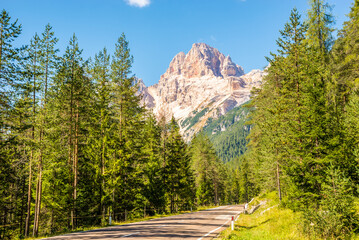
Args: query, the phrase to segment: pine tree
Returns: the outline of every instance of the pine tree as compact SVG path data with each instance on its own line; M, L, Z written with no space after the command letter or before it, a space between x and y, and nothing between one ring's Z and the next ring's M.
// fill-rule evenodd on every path
M37 123L39 133L38 134L38 172L36 194L35 215L34 234L38 235L40 223L40 216L41 208L43 197L43 181L44 165L47 164L46 160L46 145L46 131L47 123L49 116L47 109L48 95L48 90L51 85L54 74L55 66L57 59L56 53L59 51L54 47L59 40L54 36L54 32L52 31L52 27L48 24L46 26L39 43L40 53L38 57L39 64L38 89L39 87L38 105L39 109Z
M201 134L195 137L192 142L191 146L192 168L194 172L196 182L197 196L197 200L200 205L205 204L203 205L219 204L220 199L225 200L224 192L222 188L224 181L221 171L222 164L218 158L214 149L211 143L207 137Z
M302 131L305 132L303 147L308 151L303 161L302 169L307 172L301 180L300 178L302 192L307 195L308 205L317 205L320 198L321 185L324 183L322 177L331 160L330 151L331 143L335 136L335 130L332 130L330 113L332 112L331 107L328 103L328 85L330 81L330 75L327 66L329 63L329 53L332 43L332 39L331 34L332 30L331 26L333 22L328 5L319 0L313 0L311 3L311 9L308 13L308 21L309 26L306 36L306 44L308 48L307 57L308 57L305 75L306 80L304 88L305 95L303 98L303 103L306 107Z
M152 113L148 113L145 124L144 129L145 136L144 137L146 140L144 146L143 145L144 151L143 149L144 154L147 159L144 168L144 173L146 177L144 184L144 194L150 206L150 207L154 207L157 211L164 208L166 203L165 194L165 188L163 185L163 172L164 174L163 160L161 156L161 129Z
M72 228L76 228L76 216L79 210L77 204L78 204L79 178L79 170L84 160L81 144L86 140L85 138L86 124L88 120L87 112L87 108L92 89L92 85L90 81L85 75L85 69L81 54L75 34L71 39L64 55L61 59L59 65L54 81L53 92L52 107L56 113L56 118L52 119L52 123L54 135L58 135L57 144L52 151L57 153L53 161L67 169L52 169L66 175L67 182L59 182L58 184L67 186L64 188L67 192L67 199L58 199L61 201L67 201L67 207L69 219L68 225ZM67 157L67 163L63 162ZM54 190L59 187L54 186Z
M41 56L40 38L36 33L31 41L28 49L29 53L29 68L31 76L32 82L32 115L31 117L32 121L31 126L31 136L32 144L31 142L30 163L30 173L36 168L32 165L36 163L35 159L38 153L38 146L39 142L37 138L38 136L38 131L37 126L39 109L38 108L40 85L39 77L42 73L40 67L39 60ZM42 170L39 168L41 165L39 161L38 168L38 177L36 186L35 205L34 223L33 232L33 236L37 236L38 232L39 218L40 203L41 181L41 176ZM29 194L31 193L32 175L31 173L29 176Z
M359 62L358 54L359 46L356 40L358 38L359 2L355 1L350 13L349 14L349 20L344 23L343 29L339 32L339 37L336 41L333 47L331 63L331 72L333 76L330 88L330 95L333 106L335 115L337 130L336 134L338 137L337 143L341 146L335 148L338 161L336 165L342 169L346 174L346 175L351 177L352 181L357 182L359 181L358 175L356 170L357 161L354 153L352 149L356 149L358 145L356 133L355 113L353 111L357 105L358 85L357 81L358 77L357 71Z
M22 28L21 24L19 25L17 20L11 23L11 18L8 12L2 10L0 18L0 81L0 85L1 107L0 111L1 136L5 136L6 129L8 124L6 120L7 110L10 109L13 91L15 90L18 83L19 63L20 58L19 51L20 49L13 47L12 42L21 34Z
M266 189L272 189L276 188L278 192L279 200L282 196L283 186L282 181L286 181L285 170L293 167L293 164L300 164L303 154L301 146L302 142L302 126L303 112L305 112L305 107L303 103L303 90L305 82L303 70L305 65L305 59L306 49L304 43L306 27L302 24L297 10L293 9L290 16L289 22L285 24L284 30L280 31L281 37L277 40L278 50L277 54L271 54L273 58L267 58L270 64L267 70L268 74L261 89L255 91L253 101L247 106L255 108L255 111L251 114L249 123L254 125L249 136L252 156L256 159L257 165L255 168L258 175L265 176L257 182ZM295 174L301 175L297 171Z
M112 58L111 69L111 80L114 87L113 96L113 113L116 120L115 131L111 144L113 150L110 154L112 155L109 172L110 180L109 184L112 196L110 213L114 216L119 212L134 208L142 205L141 201L142 197L140 193L142 188L141 181L143 172L140 167L141 163L141 134L143 122L143 116L142 118L143 109L140 105L140 97L137 93L137 87L134 76L131 76L131 70L133 58L130 54L129 44L123 33L116 43L115 53Z
M168 197L170 205L170 212L173 213L178 211L178 207L183 207L192 205L192 199L193 199L191 190L193 183L192 169L191 171L190 161L186 144L179 133L179 128L174 118L172 118L169 127L169 133L167 145L167 154L164 173L166 190Z
M98 196L97 201L100 203L98 208L97 215L102 215L102 223L105 224L105 218L110 198L106 181L110 156L109 155L110 140L112 136L112 132L114 129L113 122L114 124L113 114L111 108L111 104L113 97L113 86L110 79L110 57L105 47L102 51L95 55L94 61L90 67L90 75L93 82L94 80L95 89L93 98L94 100L94 105L91 117L92 124L89 127L89 136L87 152L88 157L92 160L93 171L97 173L96 179L97 187L100 187L97 191Z

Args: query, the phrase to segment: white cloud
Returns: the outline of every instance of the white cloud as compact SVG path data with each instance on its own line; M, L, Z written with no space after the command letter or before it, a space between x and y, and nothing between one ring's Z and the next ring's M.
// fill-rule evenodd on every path
M125 0L129 5L142 8L142 7L146 7L146 6L150 5L151 1L150 3L150 0Z

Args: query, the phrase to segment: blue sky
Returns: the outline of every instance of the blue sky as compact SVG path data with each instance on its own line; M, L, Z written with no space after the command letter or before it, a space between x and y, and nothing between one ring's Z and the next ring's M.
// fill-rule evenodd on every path
M134 57L133 72L137 77L142 78L147 86L157 83L160 77L166 70L173 57L180 51L187 53L195 42L204 42L218 49L226 55L230 55L233 61L243 67L246 73L253 69L266 67L267 63L264 57L276 49L275 40L280 36L278 32L288 20L291 9L296 6L304 19L308 6L308 0L0 0L0 7L8 11L13 19L18 18L23 27L23 33L15 43L20 44L27 44L35 32L42 33L47 22L52 25L56 35L60 40L58 46L62 53L72 35L76 32L85 59L92 56L106 46L112 52L117 39L123 31L129 40L131 52ZM354 0L327 0L334 7L332 12L336 19L336 28L340 28L346 17Z

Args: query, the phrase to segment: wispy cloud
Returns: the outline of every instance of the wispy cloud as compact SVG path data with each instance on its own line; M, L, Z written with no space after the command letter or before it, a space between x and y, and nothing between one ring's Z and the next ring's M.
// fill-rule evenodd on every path
M151 1L152 0L125 0L127 4L129 4L130 6L141 7L139 8L145 7L150 5Z
M212 34L210 37L210 38L213 42L217 42L216 36L215 38Z

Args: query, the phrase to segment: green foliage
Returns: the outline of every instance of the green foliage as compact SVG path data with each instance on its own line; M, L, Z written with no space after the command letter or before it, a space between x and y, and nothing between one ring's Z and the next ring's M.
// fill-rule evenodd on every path
M72 230L92 225L105 225L110 215L114 221L122 221L148 213L175 212L202 205L247 202L257 194L274 190L278 196L272 203L281 204L255 218L248 216L238 231L253 239L257 238L280 239L290 232L290 237L351 238L358 229L358 217L355 211L354 199L358 194L359 127L358 66L359 2L355 1L348 19L333 46L332 29L333 20L326 2L322 0L311 0L307 20L303 24L297 9L293 10L277 41L278 50L267 59L270 63L261 89L254 89L252 100L246 108L238 107L218 119L207 119L208 126L194 138L190 146L184 142L174 119L169 122L162 118L157 120L141 106L135 77L131 72L133 61L126 36L122 33L111 56L105 48L95 56L94 60L84 61L75 34L71 39L63 56L58 58L56 46L58 40L48 24L43 34L34 36L28 46L18 49L12 45L21 32L21 27L4 9L0 16L0 217L0 239L7 239L50 234ZM182 125L189 128L197 124L209 109L205 108L184 121ZM303 221L305 237L293 229L296 221ZM268 229L275 230L273 235L268 235ZM256 236L251 229L259 230ZM248 115L248 123L242 120ZM282 209L283 205L293 210Z
M200 111L201 112L194 111L191 113L196 114L192 117L190 117L184 120L182 124L182 126L183 126L188 129L192 127L207 113L208 109L209 108L205 108Z
M228 162L244 154L247 149L247 142L246 138L248 135L250 130L250 126L245 126L246 117L248 114L249 110L240 106L233 109L223 116L220 116L218 119L210 121L212 122L203 128L202 132L209 137L219 158L224 162Z
M301 218L301 214L293 211L289 209L285 209L278 206L279 200L275 191L260 197L256 197L252 202L258 204L262 201L262 205L252 214L241 214L236 222L234 231L226 230L222 232L219 239L246 239L250 240L254 239L258 240L267 239L265 240L286 239L293 239L297 240L308 239L317 239L315 238L308 238L302 234L300 228Z
M164 171L164 180L166 187L166 192L168 196L170 203L170 209L171 213L177 211L179 206L181 210L181 208L191 206L193 205L193 174L191 168L190 161L190 157L188 154L187 146L179 133L179 128L177 124L173 117L169 126L169 133L166 146L166 157Z
M320 203L319 209L311 208L307 209L304 213L304 231L309 235L318 236L325 239L349 239L358 227L358 218L354 203L354 198L351 194L352 188L352 182L339 171L331 167L328 171L327 180L323 187L322 193L323 197Z
M95 55L94 60L84 61L75 35L71 38L63 56L58 58L56 46L57 40L50 25L46 26L43 34L34 36L28 47L21 49L13 48L11 44L21 31L21 25L11 22L7 12L3 10L0 21L5 32L1 37L0 42L2 46L0 66L1 82L1 102L0 195L0 239L7 239L50 234L71 231L93 225L107 225L109 215L115 221L122 221L147 214L155 214L161 212L184 210L194 206L194 182L189 153L174 120L170 125L159 123L141 107L136 79L131 73L133 58L130 54L129 45L124 34L118 39L112 58L106 49Z
M221 204L240 203L243 199L244 192L241 188L242 178L240 168L232 168L228 165L223 163L217 155L213 145L207 136L202 133L196 135L191 144L191 149L190 149L192 161L192 168L194 173L196 189L197 189L196 196L197 203L200 205L214 205Z
M350 237L356 229L357 222L352 199L357 190L349 182L357 183L358 176L355 138L352 133L356 131L356 122L354 114L356 107L356 94L353 82L346 78L350 74L343 65L348 51L344 50L346 35L354 25L347 23L344 31L332 50L332 17L325 1L314 0L310 2L311 8L308 13L308 18L305 24L301 23L299 13L294 9L277 42L278 48L277 54L272 54L272 58L268 58L270 64L262 88L253 92L254 96L250 105L255 109L250 115L249 123L254 126L249 136L249 150L246 155L254 162L248 166L250 171L255 173L253 181L261 192L277 189L279 199L283 199L283 205L304 213L305 229L306 234L333 239ZM355 58L351 58L352 64L356 63ZM340 69L339 73L331 74Z

